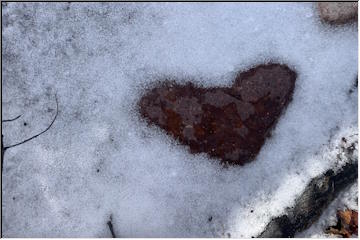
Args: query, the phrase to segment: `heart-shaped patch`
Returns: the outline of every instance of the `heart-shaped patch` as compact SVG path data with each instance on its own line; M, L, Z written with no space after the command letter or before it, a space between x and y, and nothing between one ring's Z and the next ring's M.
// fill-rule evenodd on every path
M288 104L292 97L297 74L285 65L275 64L260 65L245 72L240 72L236 77L235 81L231 87L222 87L200 88L189 82L184 85L177 84L174 80L167 80L146 93L139 102L140 114L151 123L157 125L182 143L189 146L192 153L198 153L203 152L224 162L241 165L254 159L258 153L283 110Z

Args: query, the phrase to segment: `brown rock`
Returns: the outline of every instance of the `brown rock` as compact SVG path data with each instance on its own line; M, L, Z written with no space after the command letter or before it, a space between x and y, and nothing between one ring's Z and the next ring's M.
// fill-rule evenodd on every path
M273 64L258 66L245 72L239 73L231 87L203 88L198 87L189 82L184 85L180 85L170 80L150 90L139 102L140 112L149 122L157 125L184 144L189 145L192 153L204 152L225 162L236 164L243 164L250 161L256 156L283 109L291 99L297 74L284 65Z
M358 10L358 6L357 2L319 2L318 5L319 14L322 20L329 23L334 24L341 24L355 21L357 20Z

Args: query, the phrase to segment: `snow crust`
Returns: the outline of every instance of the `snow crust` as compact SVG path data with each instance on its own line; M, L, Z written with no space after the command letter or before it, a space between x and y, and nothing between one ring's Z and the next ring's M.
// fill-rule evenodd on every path
M334 27L320 23L314 3L70 3L7 3L3 8L3 42L2 117L6 119L22 114L18 121L3 124L4 146L18 142L46 128L54 114L56 92L59 102L59 115L53 127L45 134L28 143L8 150L5 155L2 192L3 230L4 237L111 237L106 223L112 213L114 231L121 237L251 237L260 233L272 217L282 214L301 193L310 179L336 165L336 157L329 157L329 146L332 136L345 132L357 133L357 91L349 93L357 77L357 25ZM293 99L255 161L242 167L223 168L204 154L193 155L184 147L155 127L149 127L139 116L136 105L145 88L165 76L176 76L180 79L188 79L204 86L229 86L237 71L245 70L257 64L270 61L288 64L298 75Z

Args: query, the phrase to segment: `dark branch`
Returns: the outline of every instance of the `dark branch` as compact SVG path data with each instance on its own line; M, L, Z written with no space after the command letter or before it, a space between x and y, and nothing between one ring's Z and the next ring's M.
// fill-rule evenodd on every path
M311 226L320 216L324 210L338 195L342 191L348 186L357 180L358 176L358 162L354 161L346 164L345 166L336 173L330 169L326 173L312 179L304 191L296 201L296 204L284 214L272 219L258 238L285 238L294 237L297 232L303 231Z
M39 133L33 136L18 143L8 146L4 147L4 151L8 149L25 143L32 140L33 139L41 135L50 129L53 124L55 121L57 117L58 113L58 102L57 97L55 94L56 106L56 113L52 121L48 127L46 129Z
M16 120L22 116L20 115L12 119L2 120L2 122L10 122Z
M4 156L5 150L3 144L3 135L2 133L1 140L1 174L3 170L3 166Z
M110 230L112 237L112 238L116 238L116 235L115 235L112 223L112 215L110 215L110 218L108 222L107 223L108 226Z

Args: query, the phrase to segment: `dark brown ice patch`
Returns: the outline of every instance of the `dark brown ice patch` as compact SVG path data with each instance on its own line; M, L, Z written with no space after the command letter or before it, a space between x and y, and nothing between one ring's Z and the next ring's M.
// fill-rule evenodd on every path
M189 82L184 85L181 85L169 80L150 90L139 100L140 114L151 123L157 125L175 138L181 143L189 146L192 153L204 152L225 162L241 165L254 159L284 109L291 99L297 74L285 65L274 64L260 65L245 72L239 73L231 87L224 87L200 88Z

